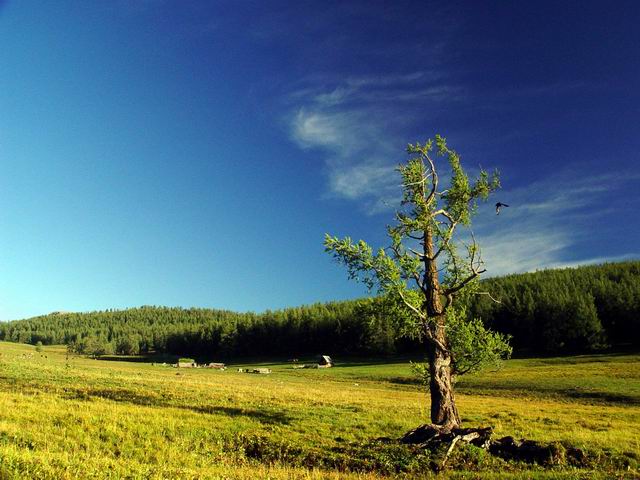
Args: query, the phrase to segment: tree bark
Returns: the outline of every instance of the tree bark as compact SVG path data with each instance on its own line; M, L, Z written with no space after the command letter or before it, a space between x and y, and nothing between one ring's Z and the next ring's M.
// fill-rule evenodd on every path
M461 423L455 401L451 371L451 354L449 350L444 350L436 344L429 343L428 350L430 381L431 417L431 423L449 429L460 427ZM438 335L440 342L447 342L443 335Z
M424 232L424 253L425 271L424 275L425 295L425 309L430 323L426 325L427 333L427 350L430 378L431 420L433 424L449 429L459 427L461 423L455 402L451 372L452 366L452 357L445 331L446 315L440 299L440 288L437 267L434 257L434 249L432 232L430 228L426 228Z

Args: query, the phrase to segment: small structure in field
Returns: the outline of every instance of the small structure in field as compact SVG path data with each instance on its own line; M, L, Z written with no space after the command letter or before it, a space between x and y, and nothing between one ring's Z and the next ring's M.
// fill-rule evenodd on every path
M179 358L177 363L175 366L178 368L196 368L197 366L195 360L188 358Z
M318 363L319 368L329 368L333 366L333 362L330 356L326 355L320 355L318 362Z
M220 370L226 370L226 365L223 363L208 363L210 364L206 365L206 368L210 368Z
M257 368L252 370L252 373L261 374L271 374L271 369L267 368Z
M255 369L247 368L238 368L238 372L240 373L244 373L265 374L270 374L272 373L271 369L267 368L253 368Z

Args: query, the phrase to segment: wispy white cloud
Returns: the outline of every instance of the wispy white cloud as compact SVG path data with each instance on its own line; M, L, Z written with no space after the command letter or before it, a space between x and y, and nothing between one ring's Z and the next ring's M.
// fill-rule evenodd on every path
M326 150L329 159L336 155L347 161L351 160L356 161L356 156L364 152L370 142L386 143L378 126L364 118L363 112L357 111L326 111L321 108L312 108L300 107L291 121L291 136L301 148L320 148Z
M359 164L347 167L341 167L335 170L331 173L330 182L332 190L340 193L345 197L351 199L357 199L367 196L376 198L381 201L390 200L383 194L392 194L392 190L398 190L393 186L399 181L394 178L394 167L380 163L379 165L372 162ZM375 209L379 210L380 206Z
M318 149L324 152L330 196L360 201L368 214L375 214L392 208L399 198L399 180L394 170L399 162L404 159L403 150L404 143L400 131L408 129L409 115L402 115L402 102L410 102L420 98L423 106L442 101L449 95L453 96L459 93L457 89L443 84L434 84L435 79L440 78L436 74L419 71L405 74L350 76L336 84L336 80L325 77L316 77L309 80L309 84L292 92L288 98L291 105L289 124L291 138L303 149ZM387 101L394 106L387 106Z
M321 149L326 153L325 160L330 195L363 202L366 212L371 214L379 212L386 203L387 198L397 193L398 181L393 171L397 162L393 163L394 153L394 144L389 141L376 121L367 121L362 111L328 111L317 108L299 108L291 122L291 136L302 149Z
M317 149L324 151L329 195L359 202L368 214L387 213L398 205L400 190L399 180L393 169L404 157L401 152L402 143L399 131L410 128L410 123L402 124L402 115L391 115L380 100L406 91L407 101L416 95L427 95L431 107L443 101L443 96L452 95L448 100L455 101L460 90L444 85L427 85L436 76L418 72L414 74L384 77L350 77L340 84L323 90L316 85L295 91L290 98L296 106L290 118L290 136L302 149ZM640 252L616 253L609 257L583 253L589 249L577 251L576 247L588 243L594 223L610 212L611 206L606 200L611 193L639 180L638 176L615 174L593 174L568 167L563 171L552 171L549 177L530 183L519 182L523 186L500 191L495 199L512 205L496 217L492 203L481 206L474 226L490 276L638 257ZM470 175L478 172L470 167Z
M483 257L490 275L532 271L547 268L558 268L640 257L640 251L608 256L582 257L575 247L593 238L593 223L600 223L610 211L610 207L606 201L611 193L639 180L638 176L604 175L579 178L574 172L565 172L520 188L501 191L498 195L501 201L511 205L496 216L491 205L485 205L480 209L476 226L477 237L483 252ZM600 232L607 226L601 224Z

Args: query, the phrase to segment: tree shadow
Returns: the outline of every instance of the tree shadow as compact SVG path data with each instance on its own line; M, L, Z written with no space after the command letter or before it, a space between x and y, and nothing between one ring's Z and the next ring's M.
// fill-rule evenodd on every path
M154 395L147 393L142 393L134 390L124 389L88 388L90 389L74 389L66 390L63 397L67 399L82 400L92 400L95 398L99 398L121 403L127 403L135 405L164 407L168 406L168 400L158 395Z
M181 406L177 408L182 408L194 411L199 413L212 414L223 414L232 417L248 417L265 424L273 424L290 425L292 418L283 411L260 410L221 406Z
M179 356L166 354L143 354L139 355L128 356L122 355L107 355L101 356L97 359L103 361L118 362L147 363L176 363Z
M500 383L494 383L480 386L462 385L457 388L457 391L463 394L492 396L499 392L510 393L516 396L527 395L541 397L563 397L569 400L579 400L586 402L604 404L613 404L623 406L633 406L640 405L640 396L636 395L584 388L577 387L567 388L540 385L533 387L521 385L511 385Z
M169 408L176 408L202 414L219 414L234 417L246 417L254 419L264 424L276 424L287 425L291 423L292 418L283 411L249 409L223 406L176 404L162 394L146 393L128 389L117 389L91 388L89 389L74 389L68 391L62 396L67 399L91 401L96 398L104 399L120 403L126 403L141 406Z
M595 391L585 391L573 389L564 392L568 397L576 399L581 399L621 405L635 406L640 405L640 398L636 396L611 392ZM559 393L563 391L558 391Z
M423 382L420 378L407 376L408 377L384 377L380 379L389 383L400 385L423 386Z

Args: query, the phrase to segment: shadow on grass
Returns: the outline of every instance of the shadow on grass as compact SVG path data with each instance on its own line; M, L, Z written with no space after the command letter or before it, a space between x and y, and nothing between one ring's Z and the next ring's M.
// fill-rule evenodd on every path
M122 355L107 355L99 357L97 360L105 361L118 362L147 363L176 363L179 356L175 355L153 354L143 354L141 355L128 356Z
M564 392L568 397L578 399L584 399L593 401L597 401L622 405L633 405L635 406L640 405L640 397L636 396L610 392L594 391L585 391L574 389ZM557 393L563 392L561 390Z
M564 388L560 386L528 385L511 385L498 383L479 386L469 385L462 385L458 386L457 391L464 394L475 395L485 395L489 396L496 395L496 392L505 393L509 392L513 396L529 396L564 398L568 400L578 400L587 403L612 404L622 406L635 406L640 405L640 396L636 395L578 387Z
M407 377L389 377L382 380L395 385L408 386L414 387L421 390L427 388L421 379L417 378Z
M287 425L291 423L292 418L283 411L249 409L223 406L176 404L161 394L145 393L127 389L78 389L67 391L63 398L78 400L85 400L89 401L95 398L101 398L116 402L143 406L181 409L203 414L225 415L231 417L247 417L258 421L264 424L276 424Z
M640 395L629 393L624 393L588 388L575 387L563 388L559 386L552 386L519 384L490 383L482 384L481 386L462 383L456 387L458 392L470 395L492 395L508 393L517 396L531 396L564 398L568 400L576 400L588 403L610 404L622 406L640 406ZM405 377L380 377L379 380L398 385L414 386L419 389L424 387L422 381L416 377L409 376Z
M177 408L185 408L199 413L212 414L223 414L230 417L243 417L241 416L252 418L264 424L273 424L290 425L292 418L282 411L259 410L220 406L195 406L191 407L185 406L181 406Z

